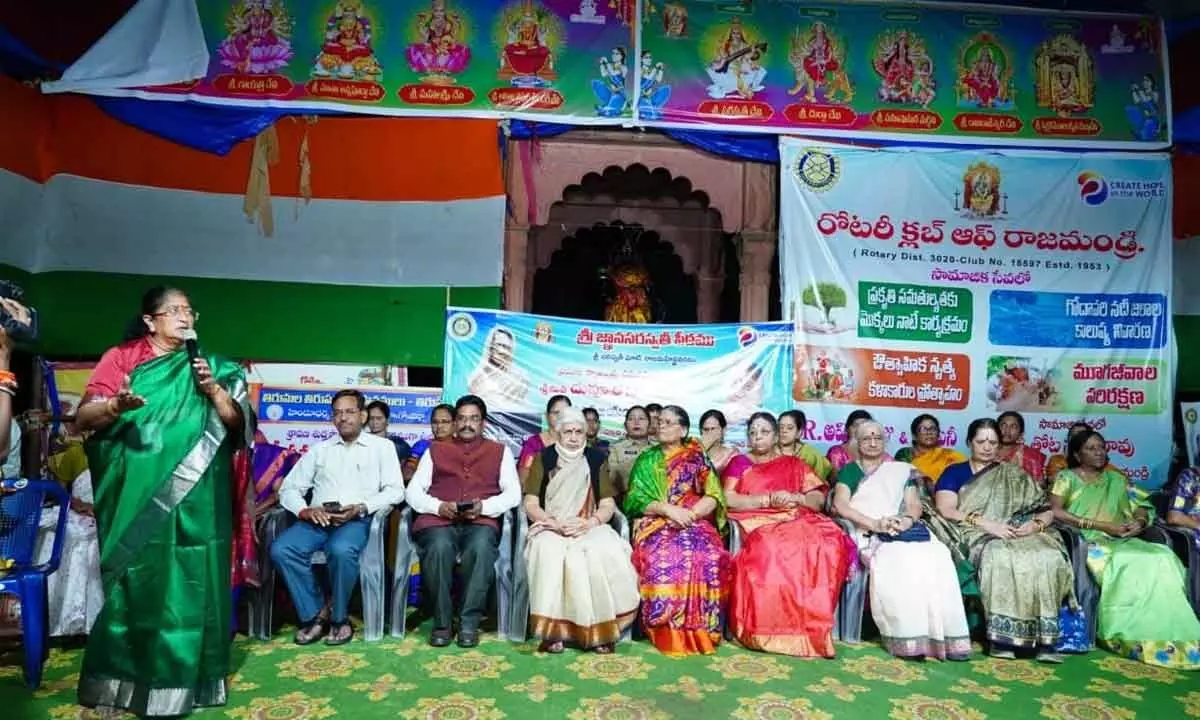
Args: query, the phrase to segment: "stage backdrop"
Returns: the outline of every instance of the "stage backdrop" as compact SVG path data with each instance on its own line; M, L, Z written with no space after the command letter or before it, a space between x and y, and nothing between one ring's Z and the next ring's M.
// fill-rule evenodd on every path
M1004 8L924 6L915 3L855 4L803 3L792 0L695 0L645 4L652 8L641 33L640 120L675 124L714 123L767 131L796 130L809 134L865 135L995 144L1035 141L1039 145L1086 142L1164 147L1170 142L1166 119L1170 117L1164 47L1160 23L1150 18L1043 12Z
M841 421L854 407L866 407L888 426L893 451L910 442L909 423L916 414L929 411L940 419L947 444L964 448L966 425L975 418L1015 409L1026 417L1026 442L1048 454L1062 452L1069 423L1082 417L1106 437L1112 461L1140 483L1158 487L1165 480L1171 456L1172 421L1170 168L1167 156L1072 155L1055 153L883 151L819 145L785 137L781 142L781 269L785 316L795 320L797 336L793 395L816 423L810 436L823 441L841 433Z
M270 3L221 0L198 0L211 61L204 80L153 90L223 103L335 109L384 114L454 114L479 117L522 115L584 123L618 123L632 116L635 0L581 2L577 0L510 1L482 0L368 0L352 2L329 0L290 0Z
M698 434L700 414L713 407L724 412L729 423L728 438L736 444L744 440L744 425L750 414L762 408L777 412L790 407L791 325L787 323L688 325L632 325L463 308L447 308L444 384L447 403L466 393L478 394L488 403L491 436L509 443L516 450L525 437L543 428L546 401L555 394L569 395L577 408L595 407L602 417L602 437L612 440L622 437L625 409L652 402L682 405L690 414L693 433Z

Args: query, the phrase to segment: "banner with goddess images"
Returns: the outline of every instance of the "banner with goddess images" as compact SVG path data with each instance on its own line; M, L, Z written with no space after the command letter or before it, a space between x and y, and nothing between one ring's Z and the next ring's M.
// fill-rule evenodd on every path
M1164 148L1170 144L1168 78L1162 27L1156 19L1130 15L1082 14L1012 8L952 7L914 3L826 3L795 0L672 0L645 3L640 46L638 118L650 124L735 126L740 130L899 139L923 137L977 144L1097 145Z
M944 444L966 450L965 428L974 419L1013 410L1025 416L1025 443L1048 455L1063 453L1069 424L1082 419L1106 437L1112 462L1144 486L1157 487L1165 481L1171 458L1173 384L1171 333L1172 246L1170 220L1170 164L1167 155L1074 154L1024 151L1001 152L873 150L782 139L781 144L781 276L785 316L797 323L793 396L811 418L810 437L841 436L841 423L851 408L865 407L887 426L892 451L911 443L910 423L918 413L931 413L940 420Z
M765 409L777 413L790 407L792 330L791 323L705 324L701 325L629 324L579 320L493 310L447 308L444 377L444 399L451 403L464 394L476 394L488 402L490 436L511 445L515 453L525 438L544 429L546 404L553 395L568 395L576 408L595 407L601 418L601 437L612 441L623 437L624 416L628 407L653 403L678 405L689 411L692 434L698 436L701 414L710 408L722 411L728 420L727 440L734 445L744 442L746 421L753 412Z
M144 89L141 94L169 93L208 102L293 108L330 109L370 114L451 115L482 117L525 116L586 124L614 124L632 119L636 0L206 0L198 3L211 58L209 73L204 79L175 86Z

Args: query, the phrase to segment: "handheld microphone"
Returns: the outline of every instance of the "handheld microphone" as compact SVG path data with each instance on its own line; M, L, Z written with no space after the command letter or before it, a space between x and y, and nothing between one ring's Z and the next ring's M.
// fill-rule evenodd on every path
M189 359L189 363L193 365L192 370L194 376L196 376L196 370L194 366L195 360L199 358L197 341L198 337L194 329L188 329L181 332L183 338L187 354Z

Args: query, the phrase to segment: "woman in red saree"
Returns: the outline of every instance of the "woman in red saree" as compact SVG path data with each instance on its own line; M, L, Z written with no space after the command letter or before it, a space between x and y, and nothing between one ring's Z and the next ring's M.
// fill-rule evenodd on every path
M855 552L852 541L834 521L820 513L829 487L798 457L780 454L777 448L777 422L768 412L754 413L748 425L749 455L741 455L731 461L723 477L731 517L744 535L740 551L734 556L730 629L741 644L751 649L803 657L834 657L833 629L837 604Z
M659 444L641 452L631 471L630 486L624 505L627 514L635 519L632 560L639 577L642 628L655 646L666 655L713 654L721 638L721 617L728 595L729 554L724 547L720 532L725 522L725 501L719 481L698 441L687 436L690 423L687 413L676 405L662 408L658 425Z

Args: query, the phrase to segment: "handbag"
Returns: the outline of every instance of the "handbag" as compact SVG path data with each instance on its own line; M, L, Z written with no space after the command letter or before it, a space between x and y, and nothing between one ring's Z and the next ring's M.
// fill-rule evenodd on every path
M927 525L920 521L916 521L911 527L895 535L884 533L877 534L876 537L883 542L926 542L930 541L931 536Z
M1060 636L1055 648L1057 652L1070 653L1086 653L1092 648L1088 635L1088 623L1085 614L1082 609L1073 609L1064 605L1059 612Z

